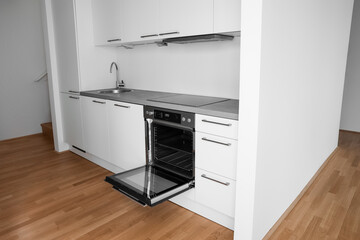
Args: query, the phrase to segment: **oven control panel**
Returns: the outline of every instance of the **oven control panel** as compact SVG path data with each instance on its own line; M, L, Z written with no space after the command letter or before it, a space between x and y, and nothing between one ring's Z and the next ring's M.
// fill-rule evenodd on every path
M189 127L194 128L195 124L195 114L193 113L179 111L148 106L144 106L144 118L146 119L150 119L162 121Z

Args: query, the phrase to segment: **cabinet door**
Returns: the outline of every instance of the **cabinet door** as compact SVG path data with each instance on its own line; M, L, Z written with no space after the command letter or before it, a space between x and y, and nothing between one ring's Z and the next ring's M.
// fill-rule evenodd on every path
M158 26L157 28L158 20L158 0L121 0L121 5L120 18L123 23L122 27L123 31L124 41L128 42L135 41L152 40L158 38Z
M241 27L241 0L214 0L214 32L227 32L240 31Z
M146 164L145 155L146 157L145 144L145 126L143 114L143 106L125 103L122 102L108 101L109 132L110 156L110 162L126 170L128 170L142 166Z
M170 37L205 34L213 32L213 0L159 0L159 35L162 37Z
M104 160L108 160L109 150L109 146L107 118L106 100L86 97L82 97L81 100L82 113L83 119L84 133L85 147L86 151Z
M223 177L203 170L196 168L196 174L195 179L196 183L195 190L195 195L196 201L211 208L227 215L234 218L235 208L235 201L236 181L229 179Z
M52 6L54 26L54 30L56 42L55 44L56 46L57 66L58 70L59 86L61 92L65 92L74 91L78 92L80 90L79 79L77 55L77 44L75 24L75 14L73 0L63 0L59 1L52 1Z
M72 95L64 93L61 94L62 115L63 119L64 137L65 141L70 145L84 150L83 134L82 127L81 111L80 100L80 96L76 95Z
M92 0L93 20L94 33L94 37L95 45L107 45L121 42L122 35L121 28L121 24L120 13L121 9L120 4L120 0Z
M222 176L236 180L237 145L237 141L230 139L204 133L196 132L196 139L195 143L196 151L196 167L204 169Z

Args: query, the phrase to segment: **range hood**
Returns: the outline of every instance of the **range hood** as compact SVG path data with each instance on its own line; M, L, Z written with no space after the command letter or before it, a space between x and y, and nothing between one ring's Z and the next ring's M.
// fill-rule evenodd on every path
M182 37L168 38L163 40L163 43L183 44L205 42L224 41L233 40L234 36L229 35L217 34L207 34L205 35L199 35Z

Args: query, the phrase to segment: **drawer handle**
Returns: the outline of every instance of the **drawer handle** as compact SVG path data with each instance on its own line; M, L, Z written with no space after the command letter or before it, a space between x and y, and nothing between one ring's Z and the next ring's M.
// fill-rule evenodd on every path
M114 106L124 108L130 108L130 106L121 105L117 104L114 104Z
M231 143L225 143L213 140L205 138L204 136L202 139L204 141L206 141L218 144L227 146L231 146Z
M229 123L229 124L222 123L211 121L204 119L203 118L202 122L210 123L224 126L229 126L229 127L233 125Z
M121 39L117 38L119 39L111 39L106 41L110 43L111 42L121 41Z
M159 35L157 34L151 34L149 35L145 35L139 36L142 38L155 37Z
M228 182L223 182L209 177L204 174L202 174L201 177L202 177L209 180L219 183L226 186L229 186L231 184Z
M79 98L80 97L69 96L70 99L74 99L78 100Z
M180 34L180 32L176 31L172 32L170 32L162 33L158 34L161 36L167 35Z
M77 91L69 90L68 92L71 93L77 93L78 95L79 91Z
M106 104L106 102L103 102L94 100L91 102L102 104Z

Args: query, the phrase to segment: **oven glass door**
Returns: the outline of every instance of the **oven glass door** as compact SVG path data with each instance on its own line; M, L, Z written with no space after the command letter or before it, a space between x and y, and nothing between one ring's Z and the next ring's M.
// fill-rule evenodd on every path
M110 176L106 177L105 181L113 185L113 188L119 191L144 206L153 206L169 199L181 193L193 188L193 181L174 174L163 169L148 164L144 166L134 169Z

